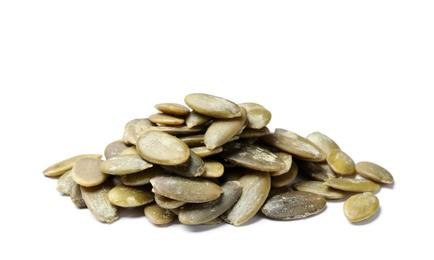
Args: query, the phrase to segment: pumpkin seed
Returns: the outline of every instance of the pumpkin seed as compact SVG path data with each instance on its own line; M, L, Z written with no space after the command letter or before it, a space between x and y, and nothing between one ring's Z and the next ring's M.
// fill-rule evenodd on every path
M135 145L139 136L140 136L140 133L148 131L154 124L147 118L140 118L138 119L134 119L130 121L125 125L124 130L123 140L127 145L133 144Z
M80 185L75 182L72 185L70 194L70 198L74 205L78 207L79 208L83 208L87 207L85 202L81 194L81 190Z
M374 192L378 191L381 187L378 183L376 183L367 179L345 178L340 177L342 178L337 178L329 179L324 182L324 185L340 190L344 191L355 192Z
M265 135L270 134L270 132L269 128L265 127L259 129L247 128L243 129L243 131L239 134L239 138L244 139L257 138Z
M224 98L208 94L200 93L193 93L186 96L184 100L188 107L192 108L195 111L201 114L216 118L232 118L241 116L242 112L241 111L240 106L233 102Z
M83 158L94 158L101 159L103 155L97 154L81 154L83 155L78 155L61 161L54 164L50 166L43 171L43 174L48 177L57 177L61 175L67 171L72 169L72 168L77 161Z
M144 208L144 213L148 220L152 223L156 225L164 225L168 224L174 220L176 216L173 212L167 209L161 208L158 204L154 203L149 205Z
M327 162L333 170L336 173L342 175L350 175L355 173L355 164L351 157L341 150L339 149L333 149L335 150L330 151L327 157Z
M326 205L326 200L321 196L309 192L299 191L290 191L275 195L267 200L261 209L262 213L266 216L273 219L288 220L298 219L307 217L313 215L317 214L325 209Z
M196 135L191 135L183 136L179 137L180 139L190 147L204 146L204 134L198 134Z
M283 187L284 186L288 185L296 179L298 172L298 167L296 163L294 162L292 162L290 170L283 174L276 176L271 176L271 186L275 188Z
M356 173L360 174L362 176L375 182L387 184L392 184L394 180L392 175L389 171L377 164L371 162L363 161L362 162L358 162L355 166Z
M370 192L365 192L363 193L356 194L347 199L344 203L344 213L346 217L350 222L354 223L362 221L371 217L376 213L379 207L379 200L375 195Z
M237 181L231 181L224 183L221 187L223 193L219 198L209 202L202 203L188 204L182 207L179 213L178 218L181 223L191 225L203 224L204 223L212 220L218 217L230 208L238 199L241 196L242 192L241 184Z
M108 177L108 175L100 171L100 165L102 161L101 159L93 158L82 158L77 161L71 171L71 173L73 180L82 186L89 187L98 185L104 182Z
M191 110L187 107L181 104L175 103L161 103L154 105L154 107L161 112L164 113L171 115L178 116L185 116L189 115L190 111Z
M245 102L247 103L243 103L239 104L239 106L245 108L247 112L247 128L260 129L266 126L271 120L272 115L271 112L261 105L256 103L250 102Z
M185 120L182 118L167 114L161 113L157 113L149 116L149 120L154 123L157 124L170 125L168 126L175 125L183 125Z
M71 169L60 176L57 181L57 188L56 186L57 191L66 195L70 195L72 187L73 186L75 182L72 177L72 174Z
M284 152L275 152L274 154L284 163L284 167L282 170L274 172L270 172L271 176L276 176L281 175L287 173L290 169L293 162L291 154Z
M123 155L119 155L111 158L105 161L101 162L100 166L100 170L105 173L113 175L121 175L134 173L139 172L152 167L153 165L142 159L139 155L131 154L125 154Z
M197 178L187 178L179 176L169 175L163 176L157 176L151 179L151 183L153 187L152 191L157 194L176 200L185 202L198 203L210 201L218 198L222 192L220 186L211 181L204 179L196 177Z
M193 111L186 117L185 122L186 126L189 128L191 128L204 125L212 120L212 117L201 114L195 111Z
M187 161L190 157L190 150L188 146L178 138L172 135L168 134L164 132L149 130L142 135L138 140L136 145L139 153L142 158L151 163L154 163L162 165L176 165L181 164Z
M167 172L159 165L155 165L151 168L149 168L137 173L128 174L120 176L120 179L123 184L130 186L140 186L148 184L153 177L167 174Z
M155 194L154 197L156 203L161 207L167 209L173 209L178 208L186 204L186 202L180 201L175 200L158 194Z
M154 201L154 195L151 191L151 186L146 186L134 187L123 185L119 185L114 187L109 191L108 196L109 201L114 205L122 207L136 207L148 204Z
M109 159L120 154L126 149L130 146L126 145L124 141L122 140L118 140L113 142L112 142L107 145L104 150L104 155L106 159Z
M316 145L319 148L327 155L329 154L329 152L335 149L340 149L340 148L331 138L324 134L320 132L314 132L310 134L309 134L306 138Z
M204 161L205 165L205 171L201 176L201 177L210 178L217 178L221 177L224 173L224 169L225 171L223 164L217 161L209 159L205 159Z
M133 155L139 155L139 154L135 145L131 145L133 146L130 146L121 152L119 155L128 155L126 154Z
M108 196L109 191L113 188L112 184L108 181L107 181L99 185L91 187L80 186L82 196L88 209L89 209L96 218L102 222L111 223L119 219L119 212L118 208L109 201Z
M336 175L330 166L327 162L311 162L299 160L297 161L300 174L314 180L324 181L330 178L336 178Z
M197 154L198 156L202 158L217 154L218 154L223 151L223 147L217 147L213 149L209 149L205 146L199 146L191 148L191 152L193 152Z
M328 186L324 185L322 181L306 180L305 181L301 181L293 184L292 186L295 190L309 192L322 196L326 199L340 199L345 197L346 193L340 190L335 189Z
M242 193L240 197L233 207L226 212L221 216L224 221L233 225L238 226L242 225L250 220L260 209L267 198L271 187L271 181L269 173L257 171L252 171L239 178L238 180L242 187Z
M166 171L180 175L186 177L197 177L202 175L205 171L205 164L203 160L194 152L190 149L190 155L189 159L185 162L177 165L171 166L162 166Z

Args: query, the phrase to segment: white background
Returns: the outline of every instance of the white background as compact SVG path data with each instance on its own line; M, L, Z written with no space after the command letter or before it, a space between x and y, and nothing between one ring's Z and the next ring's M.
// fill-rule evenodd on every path
M0 1L0 56L1 170L0 259L21 259L25 256L44 259L119 259L163 258L220 259L226 257L242 259L312 259L319 257L338 259L390 259L396 257L432 260L433 208L433 143L434 29L434 3L429 1L231 1ZM273 221L258 217L240 228L225 224L217 226L195 227L176 224L162 228L153 225L138 211L124 212L118 221L110 225L100 223L85 209L80 210L56 191L56 180L44 177L41 172L53 163L80 153L102 153L106 144L122 137L125 122L155 113L154 104L165 102L183 103L184 96L193 92L203 92L224 97L236 102L258 102L274 113L269 128L282 127L304 136L317 130L333 138L355 161L368 160L384 166L395 176L395 184L385 187L377 194L381 205L379 214L369 222L357 225L350 224L343 215L343 202L330 202L324 212L314 217L295 221Z

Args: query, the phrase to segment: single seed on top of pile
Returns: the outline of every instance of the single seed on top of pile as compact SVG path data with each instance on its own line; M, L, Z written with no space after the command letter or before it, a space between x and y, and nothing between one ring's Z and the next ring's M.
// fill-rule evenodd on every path
M195 111L199 113L210 117L227 119L241 116L242 112L240 106L233 102L224 98L208 94L200 93L193 93L187 95L184 100L187 105Z

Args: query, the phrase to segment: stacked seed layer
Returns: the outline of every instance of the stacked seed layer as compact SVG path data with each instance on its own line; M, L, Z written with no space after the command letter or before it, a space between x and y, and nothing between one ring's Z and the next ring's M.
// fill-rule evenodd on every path
M195 92L184 97L185 105L177 103L163 103L155 105L156 113L144 118L135 119L126 123L122 138L107 144L103 154L86 154L78 155L52 165L42 172L45 176L58 178L57 190L69 196L76 207L87 207L98 220L109 223L116 221L122 208L141 207L148 220L157 225L165 225L177 219L180 223L191 225L227 223L237 226L243 225L260 212L268 218L286 220L302 218L320 213L325 209L327 200L344 200L344 214L350 222L358 222L373 216L379 207L379 201L375 194L385 184L393 184L393 177L386 169L374 163L365 161L356 163L331 138L319 132L314 132L305 137L279 127L272 132L267 128L272 113L260 104L250 102L238 104L221 97Z

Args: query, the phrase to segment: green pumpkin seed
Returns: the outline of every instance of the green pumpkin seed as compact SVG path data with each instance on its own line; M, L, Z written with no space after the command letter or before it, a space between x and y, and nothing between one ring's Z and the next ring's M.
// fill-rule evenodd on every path
M167 209L173 209L178 208L186 204L186 202L180 201L175 200L158 194L155 194L154 197L156 203L161 207Z
M91 187L80 186L81 192L82 197L87 207L92 213L96 218L102 222L111 223L119 219L119 212L118 208L109 201L108 196L109 191L113 188L112 184L108 181L107 181L99 185Z
M78 155L61 161L50 166L43 171L43 174L48 177L57 177L61 175L67 171L71 170L75 163L79 160L83 158L94 158L101 159L103 155L97 154L81 154L83 155Z
M160 195L176 200L186 202L194 203L198 203L210 201L216 199L221 195L222 191L220 186L211 181L205 179L199 178L188 178L179 176L169 175L164 176L158 176L151 179L151 183L153 187L153 192Z
M298 162L298 166L300 174L314 180L324 181L331 178L336 178L336 175L330 166L327 162L311 162L299 160Z
M178 138L172 135L163 132L151 130L144 133L138 140L136 146L139 153L142 158L151 163L163 165L176 165L181 164L187 161L190 157L190 150L188 146L182 141Z
M190 111L191 110L187 107L181 104L175 103L161 103L154 105L154 107L161 112L164 113L171 115L178 116L185 116L189 115Z
M100 165L102 161L101 159L93 158L82 158L75 163L73 169L72 167L71 173L73 180L82 186L89 187L98 185L104 182L108 177L108 175L104 173L100 170Z
M243 103L239 104L239 106L245 108L247 112L247 128L260 129L264 127L270 122L272 117L271 112L261 105L256 103L250 102L245 102L247 103Z
M149 186L134 187L122 185L119 185L114 187L109 191L108 196L109 201L114 205L122 207L136 207L148 204L154 201L154 195L151 191L151 187Z
M124 130L123 140L127 145L136 144L138 138L142 132L146 132L147 131L154 125L148 118L141 118L137 119L134 119L130 121L125 125Z
M221 177L224 173L225 168L224 168L223 164L217 161L208 159L206 159L204 160L205 166L205 171L201 176L201 177L208 178L217 178Z
M201 114L216 118L232 118L241 116L241 111L240 106L233 102L224 98L212 95L200 93L194 93L186 96L184 100L187 105L195 111Z
M326 206L326 200L321 196L309 192L297 191L290 191L275 195L267 200L261 209L262 213L266 216L273 219L288 220L298 219L307 217L313 215L317 214L324 210Z
M184 118L177 117L172 115L161 113L157 113L149 116L149 120L154 123L157 124L167 125L172 126L180 125L184 124L185 121Z
M290 169L293 162L291 154L284 152L275 152L274 154L284 163L284 167L282 170L274 172L270 172L271 176L278 176L287 173Z
M392 184L394 180L392 175L389 171L377 164L371 162L363 161L362 162L358 162L355 166L356 173L360 174L362 176L375 182L387 184Z
M179 138L190 147L204 146L204 134L196 134L198 135L194 135L180 136Z
M149 205L144 208L144 213L148 220L152 223L156 225L165 225L170 223L175 219L176 215L171 211L167 209L161 208L158 204L154 203Z
M324 185L340 190L344 191L355 192L374 192L378 191L381 187L379 184L374 182L367 179L345 178L336 178L332 179L329 179L324 182Z
M256 171L252 171L239 178L238 180L242 187L242 194L238 200L231 209L230 209L221 216L224 221L233 225L238 226L242 225L250 220L260 209L267 198L271 187L271 181L269 173Z
M119 155L102 162L100 165L100 170L105 173L113 175L121 175L135 173L139 172L152 167L153 165L142 159L139 155L130 154Z
M205 164L203 160L196 153L191 150L190 151L190 155L189 159L185 162L177 165L171 166L162 166L164 170L168 172L175 173L181 176L188 177L197 177L202 175L205 171Z
M339 149L333 149L335 150L330 151L327 157L327 162L333 170L336 173L342 175L350 175L355 173L355 164L351 157L341 150Z
M298 174L298 167L296 163L294 162L292 162L290 170L283 174L276 176L271 176L271 186L275 188L283 187L284 186L288 185L295 180Z
M354 223L362 221L371 217L376 213L379 207L379 200L375 195L370 192L365 192L363 193L356 194L347 199L344 203L344 213L346 217L350 222Z
M340 148L331 138L324 134L319 132L314 132L310 134L306 137L306 138L316 145L319 148L327 155L329 154L329 152L335 149L340 149Z
M223 147L217 147L213 149L209 149L205 146L199 146L191 148L191 152L193 152L197 154L198 156L202 158L217 154L221 153L223 151Z
M324 185L322 181L304 180L306 181L301 181L293 184L292 186L295 190L309 192L322 196L326 199L340 199L345 197L346 193L340 190L335 189L328 186Z
M221 187L223 192L221 196L217 199L209 202L204 203L188 204L182 207L179 213L178 218L181 223L191 225L203 224L204 223L212 220L218 217L234 205L242 193L242 188L240 183L236 181L231 181L224 183Z

